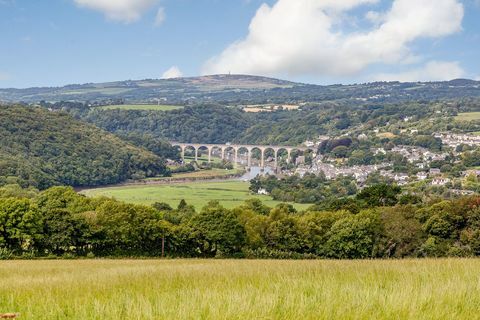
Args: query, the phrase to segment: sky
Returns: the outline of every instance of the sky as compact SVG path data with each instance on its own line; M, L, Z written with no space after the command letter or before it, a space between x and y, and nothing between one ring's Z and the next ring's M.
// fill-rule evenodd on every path
M18 88L126 80L169 78L224 73L262 75L295 81L320 84L357 83L376 81L431 81L461 78L480 79L480 0L173 0L0 0L0 88Z

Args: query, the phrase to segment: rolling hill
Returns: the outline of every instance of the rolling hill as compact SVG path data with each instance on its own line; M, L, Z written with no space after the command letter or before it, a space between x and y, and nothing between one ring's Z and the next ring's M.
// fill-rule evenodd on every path
M245 75L212 75L208 76L157 80L151 79L135 81L131 80L105 83L92 83L59 87L32 88L22 89L0 89L0 101L7 102L16 102L37 103L43 100L53 102L63 101L94 102L100 103L120 101L128 103L156 103L178 105L212 103L226 104L289 103L329 101L350 101L354 103L365 102L393 102L419 100L431 100L480 96L480 82L471 80L459 79L442 82L417 82L411 83L389 82L381 82L345 85L331 85L327 86L297 83L264 77Z
M75 120L67 114L49 111L45 109L14 106L0 106L0 185L11 183L18 183L24 186L34 186L42 189L55 185L88 186L117 183L130 178L138 178L160 175L166 172L164 160L150 152L132 145L111 134L88 124Z

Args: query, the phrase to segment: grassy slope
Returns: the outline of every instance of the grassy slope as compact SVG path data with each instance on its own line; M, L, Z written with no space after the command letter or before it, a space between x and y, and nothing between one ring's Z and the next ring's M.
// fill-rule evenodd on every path
M184 108L182 106L166 105L142 105L138 104L140 105L113 105L101 107L99 107L103 110L112 110L116 109L127 110L144 110L163 111L168 111L180 109Z
M202 182L184 183L164 185L136 186L131 186L107 188L102 188L87 190L81 192L89 196L104 196L113 197L119 200L139 204L151 204L155 202L165 202L176 208L181 199L185 199L188 204L194 205L197 209L201 209L205 205L212 200L218 200L223 205L228 208L236 207L240 205L246 200L250 198L257 198L263 201L267 205L273 207L281 202L274 201L268 196L251 195L248 190L250 183L239 181L226 181L224 182ZM294 206L300 210L307 209L310 205L306 204L295 204Z
M325 261L173 260L167 261L140 260L16 261L0 262L0 312L20 312L23 319L255 319L311 319L478 319L478 308L480 304L480 260L453 260Z
M462 113L458 114L455 118L455 120L460 121L475 121L480 120L480 112L469 112L467 113Z

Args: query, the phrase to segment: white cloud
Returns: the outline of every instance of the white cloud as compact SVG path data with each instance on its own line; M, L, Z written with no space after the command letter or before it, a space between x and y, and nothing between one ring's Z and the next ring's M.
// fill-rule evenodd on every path
M127 23L131 23L139 20L144 13L158 3L158 0L74 0L79 6L102 12L108 19Z
M161 26L164 22L166 18L166 16L165 9L162 7L160 7L157 12L155 19L154 25L158 27L159 26Z
M162 79L165 79L178 78L183 76L183 74L180 69L176 66L173 66L162 74Z
M465 77L466 73L461 67L458 62L435 61L431 61L419 68L397 73L387 73L374 76L374 80L379 81L396 81L405 82L428 81L446 81Z
M410 44L417 39L443 37L460 31L464 13L463 5L457 0L394 0L388 11L384 12L371 11L367 16L373 24L368 30L342 31L342 27L353 14L350 10L360 6L376 3L376 0L279 0L272 6L263 4L258 10L249 27L249 33L247 37L230 45L219 55L206 62L203 69L203 73L242 73L276 75L300 75L349 76L358 74L373 64L408 64L416 55L411 52Z

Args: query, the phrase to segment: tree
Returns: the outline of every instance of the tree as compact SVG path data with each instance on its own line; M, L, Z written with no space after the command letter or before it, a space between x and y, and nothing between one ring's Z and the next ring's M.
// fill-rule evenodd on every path
M202 252L208 256L215 256L219 251L225 254L232 254L240 251L241 247L245 242L246 234L244 227L240 223L236 215L231 211L219 205L218 202L211 202L206 206L204 207L200 213L192 218L191 225L193 229L197 232L199 238L204 240L204 246L201 248Z
M335 157L340 158L346 158L349 152L349 151L348 147L344 146L336 146L332 151L332 153Z
M0 247L5 246L11 250L17 252L29 251L36 247L36 246L43 236L42 229L42 218L37 206L28 199L21 199L9 198L7 199L0 199Z
M328 254L333 258L343 259L372 258L376 255L374 249L377 243L377 239L380 235L380 231L381 225L376 212L372 211L366 211L356 215L351 215L337 221L332 225L329 238L327 242Z
M379 184L364 188L357 196L357 199L366 203L370 207L387 206L391 206L396 205L398 201L397 197L401 192L401 188L396 185Z

